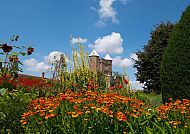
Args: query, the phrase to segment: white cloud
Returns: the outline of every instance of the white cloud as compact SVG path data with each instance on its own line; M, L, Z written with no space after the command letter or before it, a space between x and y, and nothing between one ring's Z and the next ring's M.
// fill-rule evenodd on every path
M124 4L126 4L128 0L119 0Z
M24 61L24 65L26 65L26 70L30 71L31 72L36 72L36 73L49 71L53 69L53 67L48 64L52 64L50 65L54 64L60 60L62 54L63 55L65 56L65 54L61 52L57 51L52 51L54 52L49 52L51 53L47 56L45 56L43 61L39 61L34 58L27 59ZM69 62L69 60L66 56L66 62Z
M143 90L143 88L144 84L143 84L138 81L129 81L130 84L132 89L137 90Z
M118 33L113 32L111 35L108 35L101 38L100 36L97 40L95 40L94 44L97 51L97 52L102 53L106 53L108 51L109 53L118 54L122 53L123 51L123 46L122 48L123 40L124 39L122 39L120 34Z
M138 60L138 58L136 54L134 53L133 52L130 56L131 59Z
M106 23L101 20L99 20L96 24L96 26L101 27L107 26L106 25Z
M86 43L88 40L86 38L82 38L78 37L80 38L72 38L70 42L72 44L77 44L78 42L81 43Z
M91 6L90 9L94 11L98 11L97 10L95 7Z
M59 61L62 55L66 55L64 53L57 51L52 51L52 53L51 51L49 55L44 57L44 60L50 64L54 64ZM66 57L66 62L68 60Z
M132 67L130 66L134 65L134 60L138 60L138 58L136 54L134 53L133 52L130 56L130 58L126 58L122 59L121 56L117 56L114 58L113 59L113 65L119 67Z
M29 59L28 59L24 61L24 65L26 65L26 70L33 72L42 72L46 71L50 69L50 65L49 67L45 62L40 62L33 58Z
M24 64L27 66L35 66L38 62L36 59L32 58L30 59L28 59L24 61Z
M100 8L98 10L99 15L101 20L105 20L110 18L111 19L113 23L119 23L119 22L116 17L117 12L116 11L112 6L113 4L116 0L100 0L99 2Z
M112 23L118 24L119 22L117 18L117 12L115 8L113 6L114 3L118 1L122 3L122 4L126 4L127 2L127 0L99 0L99 8L97 9L92 6L90 8L98 13L100 19L101 20L97 21L96 26L101 27L105 26L106 24L105 22L110 19L111 19Z
M119 67L129 67L133 65L133 63L131 59L126 58L122 59L121 56L115 56L117 57L113 58L113 65Z

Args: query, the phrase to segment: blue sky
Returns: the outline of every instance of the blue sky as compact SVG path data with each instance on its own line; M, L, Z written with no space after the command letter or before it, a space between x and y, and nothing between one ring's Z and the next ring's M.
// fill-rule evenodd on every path
M69 42L71 33L74 39L80 37L86 49L90 53L92 50L92 45L96 44L99 53L101 57L104 57L107 50L114 61L113 71L118 71L122 73L123 71L121 64L125 65L131 81L135 81L135 69L132 68L131 57L138 49L141 50L143 46L147 43L150 38L150 33L154 26L162 21L169 21L174 22L178 21L183 10L190 4L190 0L13 0L0 0L0 41L7 41L11 35L18 34L20 37L18 44L25 45L32 45L35 49L34 55L22 58L23 63L25 63L23 69L26 74L41 75L41 72L49 66L44 60L51 52L58 51L71 55L71 46Z

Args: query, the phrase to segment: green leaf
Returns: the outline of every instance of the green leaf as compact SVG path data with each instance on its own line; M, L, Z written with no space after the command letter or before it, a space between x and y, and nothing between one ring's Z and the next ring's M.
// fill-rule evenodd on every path
M172 132L172 129L169 123L170 122L165 122L167 129L168 127L169 132Z
M113 132L109 130L105 130L106 133L109 134L113 134Z
M6 92L8 89L2 88L0 90L0 94L3 96Z
M180 131L181 134L185 134L185 132L183 128L181 128Z
M145 124L145 123L149 121L147 120L140 124L141 126Z
M20 65L24 65L19 61L18 62Z
M152 129L147 126L146 125L146 130L147 134L152 134Z
M129 127L132 134L136 134L135 133L130 123L127 122L127 124Z
M14 45L13 47L20 49L22 48Z
M160 134L165 134L165 132L163 128L162 128L157 124L153 122L152 123L153 125L158 128L158 130L162 133Z
M14 55L18 56L18 53L16 52L12 52L12 55Z
M27 54L24 52L20 52L22 56L25 56Z
M3 112L0 112L0 120L5 120L6 116Z

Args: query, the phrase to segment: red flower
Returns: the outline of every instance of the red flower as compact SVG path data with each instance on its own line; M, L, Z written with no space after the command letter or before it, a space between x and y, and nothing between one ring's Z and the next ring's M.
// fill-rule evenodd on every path
M6 42L5 45L4 43L1 47L3 51L3 52L7 53L11 51L13 48L12 46L8 46Z
M113 90L113 87L108 88L111 90Z
M124 79L124 83L127 85L129 83L128 80Z
M91 89L91 86L88 85L88 89Z
M120 83L119 86L120 90L122 87L122 85Z
M75 109L79 108L75 105L72 107Z
M34 49L35 48L29 47L27 51L27 54L30 55L31 55L34 50Z

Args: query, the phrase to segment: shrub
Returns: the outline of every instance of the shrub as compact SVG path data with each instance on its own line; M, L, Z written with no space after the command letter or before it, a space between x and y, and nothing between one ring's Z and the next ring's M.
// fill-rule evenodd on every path
M163 56L163 58L161 66L161 86L163 98L164 103L168 98L170 98L171 97L175 99L181 99L185 98L190 99L190 48L190 6L188 6L186 10L182 15L180 20L176 25L173 30L172 34L167 47Z
M18 133L23 132L23 130L20 122L19 122L21 119L21 115L26 111L28 103L32 98L36 98L33 96L30 95L32 94L25 94L21 92L14 92L14 91L11 93L7 93L1 96L0 97L0 129L1 131L9 129L10 131L14 133Z

